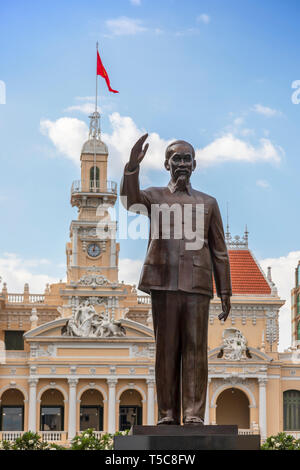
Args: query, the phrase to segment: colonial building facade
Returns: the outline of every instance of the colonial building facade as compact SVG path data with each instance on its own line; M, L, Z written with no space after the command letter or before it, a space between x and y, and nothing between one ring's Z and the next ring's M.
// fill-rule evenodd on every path
M81 155L81 179L73 183L71 191L71 204L78 208L78 217L70 224L70 240L66 246L67 268L67 281L46 286L44 294L33 294L26 283L23 294L10 293L4 281L0 298L0 438L13 440L25 430L39 431L45 440L66 443L82 430L93 427L97 432L123 430L135 423L155 424L157 413L154 366L155 351L150 296L138 294L135 286L118 281L118 265L119 245L116 241L116 221L110 219L108 208L114 206L117 198L117 184L107 180L108 150L100 138L98 113L92 113L89 140L83 144ZM279 297L269 269L266 276L248 247L248 231L241 237L232 238L227 228L226 237L230 257L233 293L231 314L226 323L217 320L222 306L216 296L211 302L209 320L209 378L205 419L206 424L238 424L240 433L261 433L262 439L283 430L295 433L300 432L300 366L297 352L299 304L299 265L296 286L293 292L293 347L285 353L278 353L279 328L278 323L279 310L284 303Z

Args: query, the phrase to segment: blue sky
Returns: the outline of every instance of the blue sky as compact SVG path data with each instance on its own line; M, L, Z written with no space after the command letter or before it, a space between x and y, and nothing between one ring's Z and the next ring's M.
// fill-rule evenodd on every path
M160 167L166 142L173 138L189 140L197 150L198 166L192 180L193 186L216 197L225 222L228 201L231 233L241 235L247 222L251 249L263 265L272 262L275 281L288 277L288 281L282 286L282 296L287 298L293 277L293 268L300 257L299 229L300 105L292 104L292 83L300 78L299 61L299 21L300 5L298 1L251 0L181 1L177 0L51 1L15 1L0 4L0 79L6 83L6 104L0 104L0 221L0 276L9 281L11 289L19 287L26 276L36 289L50 276L50 280L65 277L65 249L70 221L77 216L69 201L71 181L79 178L79 157L81 142L85 137L88 116L95 90L95 44L98 39L102 59L110 77L112 87L120 91L118 95L109 94L103 79L99 79L102 130L109 146L111 157L110 177L119 183L121 167L126 160L132 140L145 130L153 135L142 175L143 185L166 184L169 176ZM121 241L121 259L143 260L146 242ZM128 272L129 280L137 274Z

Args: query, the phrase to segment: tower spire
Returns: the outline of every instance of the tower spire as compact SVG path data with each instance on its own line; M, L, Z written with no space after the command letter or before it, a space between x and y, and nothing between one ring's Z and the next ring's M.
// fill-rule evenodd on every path
M248 249L248 237L249 233L247 228L247 224L246 223L245 228L244 236L243 238L246 246Z
M100 140L101 133L100 128L100 114L98 111L98 82L97 67L98 45L98 40L96 43L96 83L95 104L95 111L89 116L90 120L89 135L89 139L91 139Z
M231 239L231 236L229 228L229 204L227 201L227 221L225 237L226 242L229 243Z

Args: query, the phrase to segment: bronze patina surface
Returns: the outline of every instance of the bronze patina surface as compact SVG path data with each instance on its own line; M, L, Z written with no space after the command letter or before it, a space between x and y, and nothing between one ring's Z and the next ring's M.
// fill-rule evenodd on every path
M148 144L144 145L147 134L138 140L132 149L129 162L126 164L121 185L121 195L128 199L121 198L128 210L141 211L140 207L130 208L134 204L144 205L144 211L150 219L150 234L146 257L142 271L138 288L151 295L153 320L156 343L156 361L155 368L158 409L158 424L180 424L182 414L183 424L203 424L204 418L208 372L207 355L207 337L209 306L213 293L212 275L214 277L217 294L221 299L223 311L219 317L225 321L229 315L231 290L230 268L222 221L218 204L215 198L196 190L191 186L190 178L196 167L195 152L191 144L184 141L175 141L166 148L165 167L170 173L171 179L167 187L151 187L141 191L139 183L139 168L148 148ZM186 207L191 207L187 217L181 217L182 231L180 236L176 231L176 211L171 214L169 224L169 237L165 237L165 230L161 217L153 217L153 208L163 204L168 207L175 205L185 213ZM187 237L184 229L188 225L197 229L197 207L201 207L203 220L202 242L201 247L187 248L191 239Z

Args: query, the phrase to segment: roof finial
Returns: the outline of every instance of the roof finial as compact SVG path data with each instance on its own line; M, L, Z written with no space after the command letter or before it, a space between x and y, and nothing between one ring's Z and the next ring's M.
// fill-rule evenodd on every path
M248 249L248 237L249 233L247 227L247 223L245 226L244 237L243 237L245 244L245 245Z
M229 204L227 201L227 221L225 237L226 243L230 243L231 237L231 235L229 229Z
M270 266L266 269L268 269L267 274L267 279L271 282L272 282L271 267Z
M90 120L89 137L89 139L95 139L100 140L100 114L98 111L98 76L97 71L98 49L98 40L96 43L96 82L95 103L95 111L89 116Z
M100 113L96 111L89 116L90 120L89 135L89 139L93 139L100 140Z

